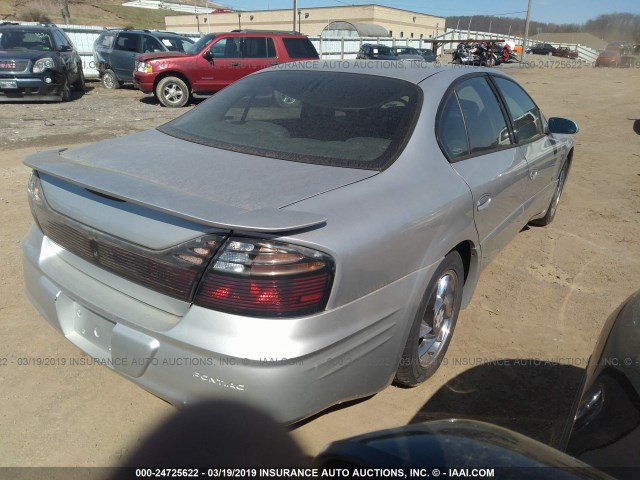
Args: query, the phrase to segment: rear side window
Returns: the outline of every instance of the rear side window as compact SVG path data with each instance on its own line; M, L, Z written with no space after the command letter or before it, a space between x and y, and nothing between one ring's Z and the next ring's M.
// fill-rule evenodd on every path
M422 100L419 88L412 84L398 79L333 72L299 71L271 71L248 77L226 88L196 109L159 128L162 132L190 141L222 149L298 162L377 170L384 169L397 157L411 135Z
M504 116L495 95L484 77L474 77L460 83L455 90L464 116L470 147L470 153L478 153L492 150L512 144Z
M452 92L447 99L441 111L438 124L438 137L441 146L450 161L469 154L469 147L464 122L455 93Z
M515 83L509 80L497 77L493 77L495 82L504 99L513 122L517 143L525 143L543 133L543 128L539 109L525 91Z
M243 42L243 58L275 58L276 56L275 46L272 38L264 37L246 37Z
M140 35L136 33L124 32L118 35L114 48L118 50L133 52L139 52L139 43Z
M294 59L303 58L312 58L317 59L319 56L314 46L308 38L282 38L284 45L289 57Z

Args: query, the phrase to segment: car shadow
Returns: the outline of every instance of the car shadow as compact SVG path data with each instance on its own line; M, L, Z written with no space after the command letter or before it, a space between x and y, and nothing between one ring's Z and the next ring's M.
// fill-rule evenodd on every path
M571 412L574 401L582 385L584 370L575 366L529 359L505 359L482 364L465 371L440 388L411 419L410 424L443 419L471 419L491 423L520 433L556 448L560 445L564 428Z
M636 134L640 135L640 119L635 119L633 125L633 130Z
M158 106L162 106L154 95L146 95L139 99L140 103L147 105ZM196 106L206 100L206 98L196 98L198 99L191 98L183 108L186 107Z

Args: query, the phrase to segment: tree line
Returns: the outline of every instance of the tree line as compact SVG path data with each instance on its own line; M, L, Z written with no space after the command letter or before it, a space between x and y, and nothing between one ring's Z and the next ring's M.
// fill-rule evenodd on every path
M534 35L540 33L570 33L583 32L590 33L607 41L632 41L640 44L640 15L628 13L614 13L601 15L582 24L564 24L530 21L529 35ZM485 16L452 16L446 18L446 28L457 28L464 30L480 31L520 36L524 36L525 22L524 18Z

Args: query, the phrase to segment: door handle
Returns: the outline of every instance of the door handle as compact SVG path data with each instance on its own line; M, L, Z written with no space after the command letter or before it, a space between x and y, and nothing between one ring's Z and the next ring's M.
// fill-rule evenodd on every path
M479 211L487 208L490 204L492 199L490 195L489 194L485 194L478 200L477 204L477 208Z
M271 65L274 66L278 65L281 63L279 62L272 62Z
M231 65L229 66L235 67L240 66L240 63L238 62L233 62L229 64Z
M533 180L537 177L538 173L538 171L536 170L532 170L529 175L531 180Z

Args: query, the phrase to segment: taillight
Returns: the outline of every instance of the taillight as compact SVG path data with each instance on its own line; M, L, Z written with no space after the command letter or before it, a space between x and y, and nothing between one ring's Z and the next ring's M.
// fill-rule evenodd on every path
M329 297L333 274L333 263L329 255L307 248L279 242L246 238L229 238L213 260L202 281L196 295L195 303L204 307L226 312L249 316L272 317L288 317L314 314L323 310Z
M48 205L37 172L33 172L28 185L28 197L34 219L44 234L52 241L68 251L86 260L122 277L160 292L187 302L192 300L194 291L205 268L223 241L224 236L215 234L205 235L163 250L152 250L125 241L89 227L56 212Z

